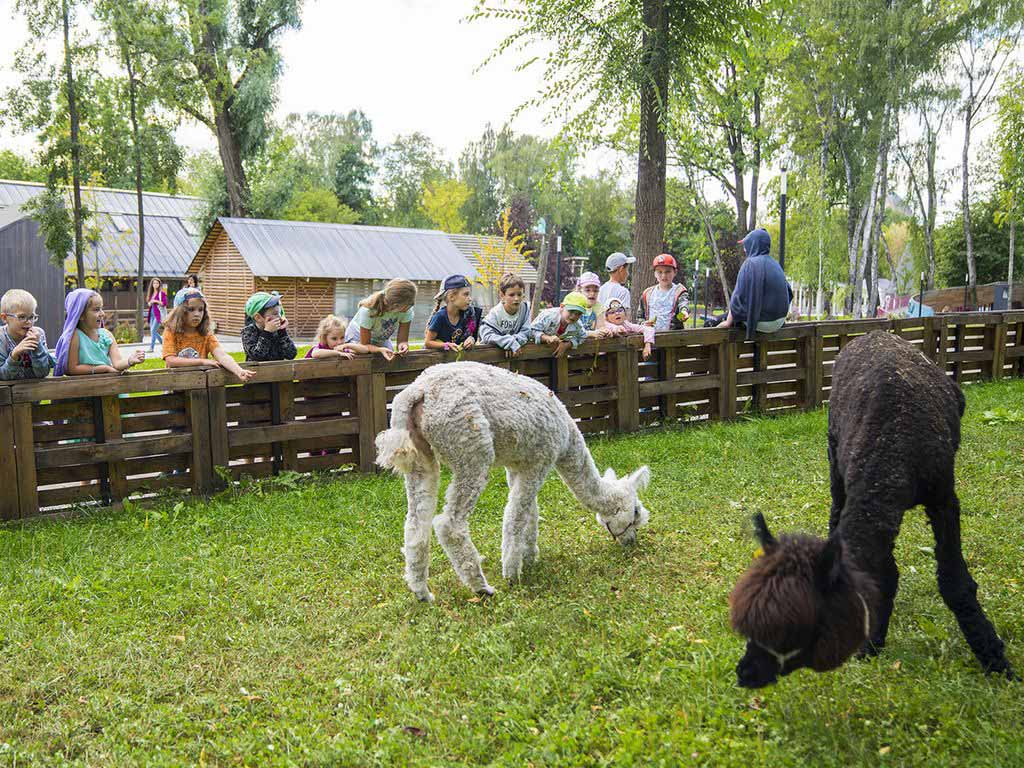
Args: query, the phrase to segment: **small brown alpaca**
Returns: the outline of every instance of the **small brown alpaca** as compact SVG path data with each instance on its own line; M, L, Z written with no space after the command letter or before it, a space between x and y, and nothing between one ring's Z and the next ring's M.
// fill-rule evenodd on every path
M745 687L762 687L803 666L820 672L836 668L858 650L875 655L884 647L900 576L893 553L905 511L922 504L934 533L937 580L940 594L957 619L964 636L984 670L1014 677L1001 640L977 600L977 585L968 570L961 547L960 508L955 490L954 465L965 402L959 387L910 343L886 332L874 332L851 342L836 359L829 408L828 449L832 501L828 540L805 536L773 537L760 515L755 520L755 530L765 552L739 580L730 598L732 626L748 639L747 650L737 667L738 683Z

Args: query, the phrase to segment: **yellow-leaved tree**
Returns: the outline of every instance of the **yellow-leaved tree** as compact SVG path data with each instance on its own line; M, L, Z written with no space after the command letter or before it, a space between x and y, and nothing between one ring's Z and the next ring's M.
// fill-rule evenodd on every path
M461 211L462 207L470 197L471 191L465 183L454 179L449 179L438 183L430 183L425 186L422 197L422 206L424 211L433 224L441 231L451 234L465 233L466 221Z
M498 286L501 278L506 272L515 271L516 265L527 260L535 251L527 248L525 235L514 231L510 218L511 209L505 208L499 220L500 234L495 236L478 237L478 246L474 253L478 261L477 272L474 282L487 289L489 301L492 305L497 302Z

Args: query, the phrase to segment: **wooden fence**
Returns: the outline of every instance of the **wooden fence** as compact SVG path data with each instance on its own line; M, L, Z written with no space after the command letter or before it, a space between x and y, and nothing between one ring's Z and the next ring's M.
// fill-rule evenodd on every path
M226 478L337 469L373 471L375 435L386 427L391 400L426 367L455 359L455 354L422 351L388 363L378 356L346 361L301 360L254 365L257 376L243 387L222 370L170 370L22 382L0 386L0 513L3 520L21 519L82 505L101 505L164 491L207 494L224 485ZM519 359L507 360L500 350L485 347L466 353L462 358L507 367L540 381L557 393L585 433L612 433L676 423L732 418L744 412L770 413L817 408L829 398L833 358L852 338L875 329L889 330L911 341L960 383L1024 375L1024 311L1008 313L955 314L920 319L847 321L792 325L750 344L735 330L699 329L659 334L651 360L640 359L640 336L586 343L570 357L553 359L547 347L527 346Z

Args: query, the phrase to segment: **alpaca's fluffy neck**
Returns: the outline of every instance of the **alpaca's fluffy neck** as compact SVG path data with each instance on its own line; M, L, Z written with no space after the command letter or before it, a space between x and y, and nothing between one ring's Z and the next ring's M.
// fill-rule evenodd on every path
M595 512L607 507L612 484L602 478L579 430L574 425L567 449L555 465L559 474L581 504Z

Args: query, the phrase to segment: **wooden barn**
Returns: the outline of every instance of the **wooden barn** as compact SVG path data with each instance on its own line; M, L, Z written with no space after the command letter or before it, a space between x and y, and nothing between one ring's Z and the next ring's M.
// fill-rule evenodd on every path
M464 274L473 279L478 270L448 234L438 231L383 227L221 217L216 222L200 246L187 271L199 273L203 289L209 300L211 315L221 333L237 335L245 323L244 304L250 294L257 291L279 291L295 337L311 339L321 318L331 313L351 319L360 301L396 276L415 281L418 292L411 338L421 338L434 305L433 300L445 275ZM524 261L514 264L509 265L534 276L536 271ZM485 289L474 291L478 301L487 307L489 292Z

